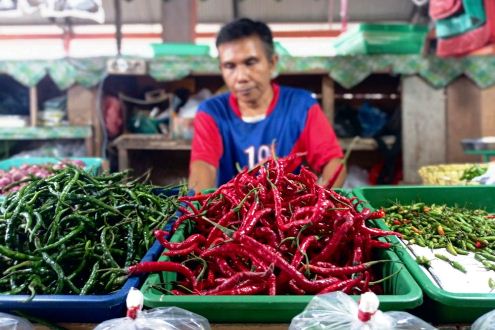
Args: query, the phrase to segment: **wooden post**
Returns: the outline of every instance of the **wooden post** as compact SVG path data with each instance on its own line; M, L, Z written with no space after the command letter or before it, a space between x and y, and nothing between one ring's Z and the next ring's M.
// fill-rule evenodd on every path
M330 76L327 75L322 77L322 107L325 114L330 122L330 123L334 123L334 106L335 96L334 83Z
M444 89L435 89L422 79L416 76L402 78L402 127L404 181L407 183L417 183L421 182L418 172L420 166L446 163L446 108L445 93Z
M162 38L163 42L194 42L195 28L197 19L196 10L196 0L162 0Z
M29 91L30 117L30 125L33 127L37 126L38 112L38 105L37 90L37 86L32 86L34 87L30 87Z
M495 101L495 87L480 89L476 84L466 77L461 77L449 85L447 89L448 107L447 106L448 122L448 130L447 134L448 148L448 162L481 162L481 156L471 155L466 155L463 150L461 144L461 140L467 138L476 138L495 135L495 114L493 110L493 105Z

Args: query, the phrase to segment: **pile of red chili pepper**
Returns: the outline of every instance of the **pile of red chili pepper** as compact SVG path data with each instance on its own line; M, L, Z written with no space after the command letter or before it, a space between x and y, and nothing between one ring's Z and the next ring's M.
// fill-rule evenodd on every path
M167 250L162 254L171 258L166 261L145 262L128 267L129 274L153 272L176 272L179 276L174 283L161 283L164 292L175 295L192 294L200 295L313 294L341 290L347 293L359 293L369 291L375 277L370 271L372 266L384 260L369 261L375 248L389 248L390 244L376 239L381 236L401 234L368 227L367 220L382 217L384 212L373 213L367 208L356 207L360 202L318 185L316 176L303 166L298 174L292 173L291 166L297 155L279 159L271 159L251 170L243 170L230 181L211 193L180 197L185 206L178 209L184 214L178 218L172 228L172 233L182 231L189 222L195 231L182 242L172 242L166 239L168 233L161 230L155 231L155 236Z

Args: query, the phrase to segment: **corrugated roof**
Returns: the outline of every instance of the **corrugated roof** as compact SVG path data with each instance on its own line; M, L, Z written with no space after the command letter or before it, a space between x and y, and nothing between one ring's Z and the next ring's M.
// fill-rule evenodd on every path
M246 16L273 23L280 22L288 23L301 22L328 22L329 7L332 7L332 21L336 22L340 21L340 0L238 0L238 16ZM396 21L407 21L411 16L414 6L411 0L348 0L348 21L353 22ZM160 23L161 15L161 0L121 0L123 24L135 24ZM232 19L234 10L232 0L196 0L198 23L222 23ZM0 25L24 25L51 24L48 19L40 16L38 12L30 15L19 17L0 17ZM114 0L103 0L103 5L105 12L105 23L113 23L115 19ZM75 20L75 24L87 24L93 22L85 20Z

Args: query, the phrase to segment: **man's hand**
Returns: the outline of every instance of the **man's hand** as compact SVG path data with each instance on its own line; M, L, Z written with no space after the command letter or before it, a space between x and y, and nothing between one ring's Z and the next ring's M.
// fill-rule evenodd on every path
M329 181L334 175L344 160L339 158L335 158L333 159L332 159L324 166L321 177L322 179L322 184L323 186L327 186L329 182ZM335 188L344 186L343 185L347 174L346 172L345 165L344 167L339 175L336 180L332 187Z
M188 182L189 188L194 190L196 192L200 192L206 189L214 188L216 184L216 174L217 170L214 166L206 162L197 160L190 164L190 172Z

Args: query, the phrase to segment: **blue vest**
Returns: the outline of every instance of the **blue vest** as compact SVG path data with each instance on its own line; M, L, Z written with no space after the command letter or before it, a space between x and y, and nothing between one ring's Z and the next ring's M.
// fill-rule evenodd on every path
M275 152L279 157L287 156L292 150L299 138L305 127L309 110L317 101L306 91L299 89L280 86L279 96L272 112L263 120L253 123L249 123L242 120L229 105L230 93L222 94L201 103L198 111L207 113L213 118L220 132L224 150L223 154L220 160L217 176L217 186L224 184L235 176L238 172L237 168L252 167L270 156L271 145L275 142Z

